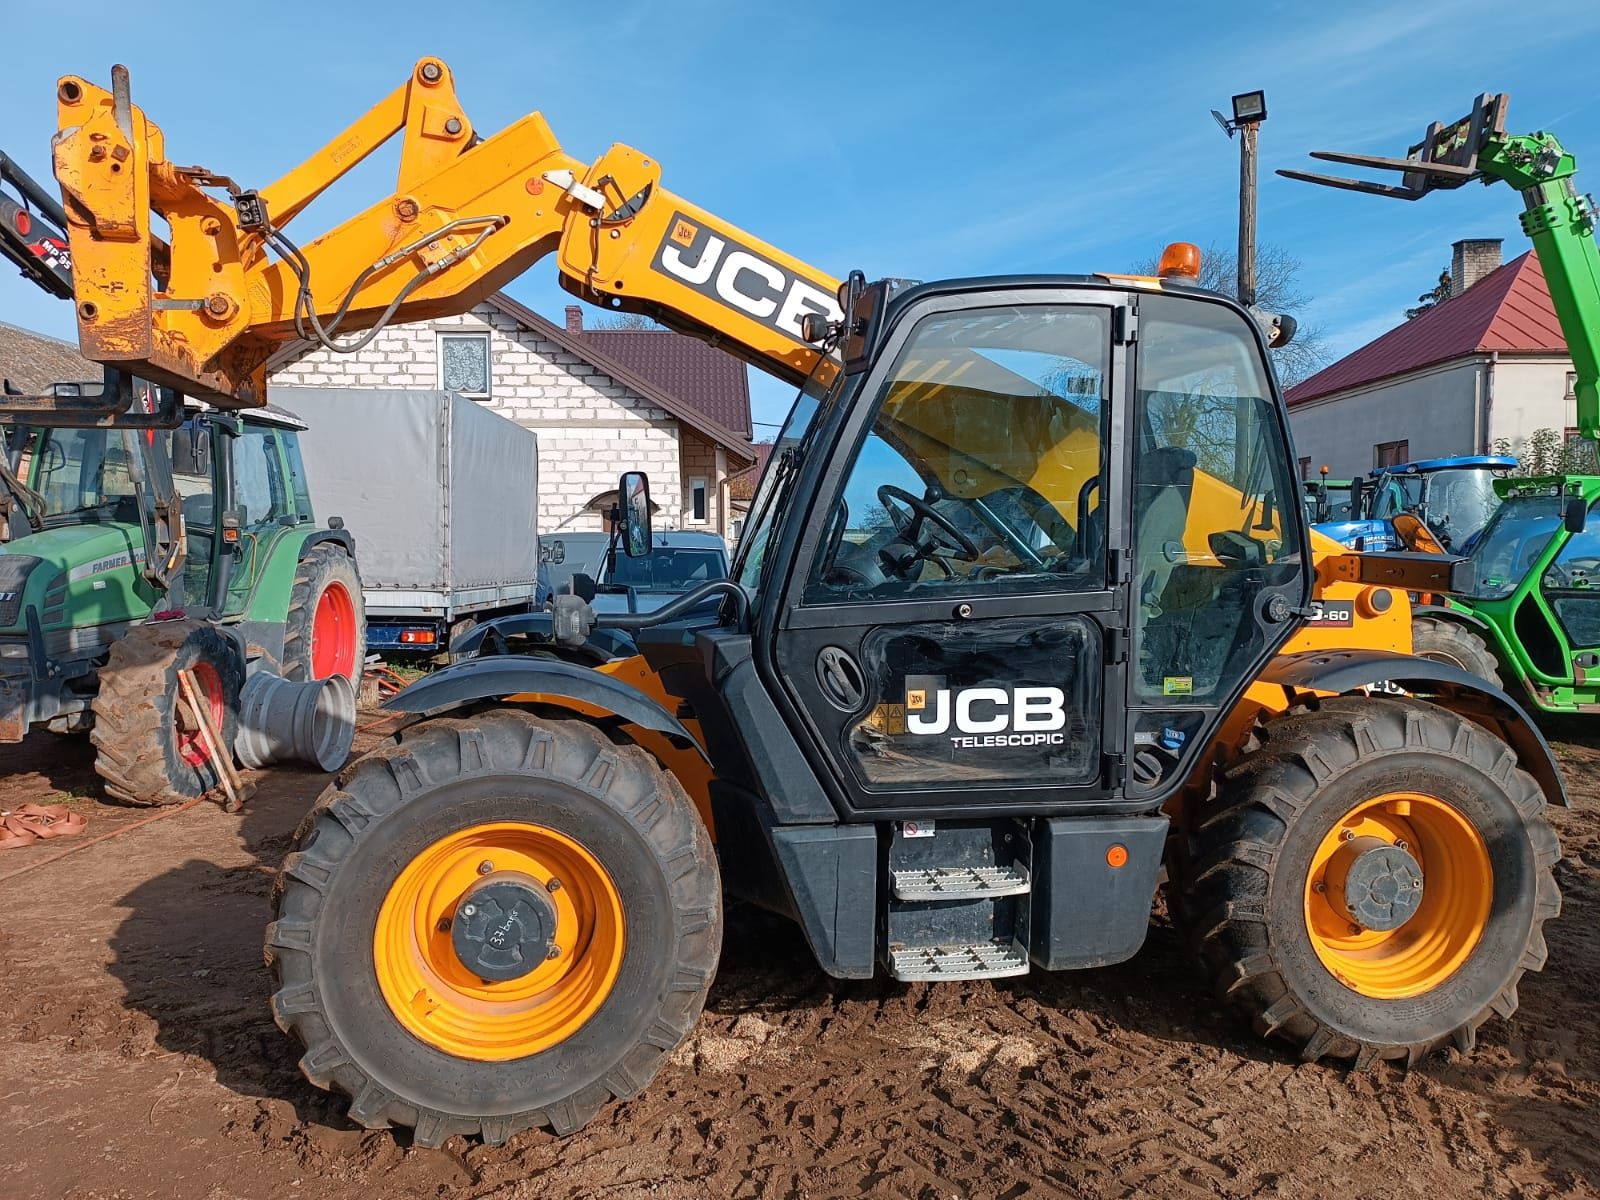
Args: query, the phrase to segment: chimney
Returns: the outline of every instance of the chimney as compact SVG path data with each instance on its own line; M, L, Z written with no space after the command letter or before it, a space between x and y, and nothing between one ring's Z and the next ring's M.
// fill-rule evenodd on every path
M570 333L580 333L584 331L582 307L575 305L567 305L565 309L565 323L566 331ZM1498 259L1498 242L1493 243L1496 248L1495 253Z
M1502 264L1502 239L1490 239L1463 239L1452 244L1451 279L1451 298L1459 296Z

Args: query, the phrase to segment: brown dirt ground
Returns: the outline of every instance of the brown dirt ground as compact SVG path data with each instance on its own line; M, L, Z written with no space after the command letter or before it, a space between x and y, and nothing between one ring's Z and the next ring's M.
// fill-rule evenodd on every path
M1109 1197L1124 1196L1531 1197L1600 1195L1600 739L1559 744L1577 804L1557 815L1566 913L1549 927L1550 968L1525 982L1515 1022L1490 1021L1473 1058L1437 1057L1410 1073L1386 1066L1365 1077L1296 1063L1218 1007L1170 928L1159 917L1141 954L1117 968L988 984L838 984L821 975L791 927L744 908L731 912L722 966L700 1028L647 1091L567 1140L530 1132L499 1148L455 1142L438 1152L350 1125L341 1104L301 1081L294 1047L271 1023L261 941L273 871L324 777L284 770L266 776L242 816L203 805L0 884L0 1198L325 1198L718 1197ZM98 834L146 814L100 804L84 741L42 737L3 750L0 805L68 794ZM57 851L32 847L0 855L0 877Z

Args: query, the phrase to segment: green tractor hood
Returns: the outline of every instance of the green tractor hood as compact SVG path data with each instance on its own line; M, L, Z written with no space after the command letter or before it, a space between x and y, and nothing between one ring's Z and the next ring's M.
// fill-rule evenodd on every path
M48 528L0 546L0 635L24 633L28 607L37 608L43 630L92 626L105 623L141 619L149 615L158 595L140 576L143 557L141 533L137 526L118 523L95 523Z

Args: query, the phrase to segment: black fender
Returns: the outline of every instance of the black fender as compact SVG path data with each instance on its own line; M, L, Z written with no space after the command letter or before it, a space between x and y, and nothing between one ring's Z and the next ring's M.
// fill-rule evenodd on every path
M581 712L575 703L600 710L628 724L665 735L675 743L692 747L705 759L707 754L677 717L648 696L604 673L549 658L521 655L508 655L469 659L422 678L384 702L386 710L433 717L482 700L498 700L521 693L535 694L541 702Z
M1425 604L1412 604L1412 616L1432 616L1456 622L1490 635L1489 643L1492 649L1496 644L1492 639L1492 630L1489 624L1473 613L1444 605Z
M492 636L503 645L508 645L513 637L527 636L555 647L552 631L553 619L549 611L541 610L497 617L480 623L459 637L452 639L449 650L456 659L470 658L479 654ZM598 627L591 630L588 640L582 647L558 649L558 654L597 664L621 657L630 657L638 653L634 640L621 631Z
M354 560L356 560L355 541L352 534L346 529L323 529L309 534L302 543L300 553L302 557L314 546L327 543L338 544Z
M1305 651L1276 657L1261 673L1259 681L1284 687L1291 695L1296 689L1348 694L1368 685L1390 683L1478 722L1506 742L1515 752L1521 765L1539 784L1549 804L1569 806L1565 786L1552 751L1533 719L1514 698L1485 680L1450 664L1384 650Z

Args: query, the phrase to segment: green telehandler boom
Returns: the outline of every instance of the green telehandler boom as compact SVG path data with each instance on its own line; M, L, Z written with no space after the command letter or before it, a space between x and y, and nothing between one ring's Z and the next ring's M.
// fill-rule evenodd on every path
M1515 680L1542 710L1554 712L1600 711L1600 477L1569 474L1498 483L1505 502L1468 550L1477 574L1472 592L1414 606L1414 643L1417 654L1449 661L1498 682L1505 675ZM1522 227L1533 243L1574 366L1577 428L1584 439L1600 438L1600 250L1595 242L1596 207L1592 198L1575 189L1576 160L1554 134L1542 131L1517 136L1505 133L1507 94L1480 94L1468 115L1449 124L1434 123L1403 159L1332 152L1312 152L1320 160L1403 173L1400 185L1289 170L1277 173L1302 181L1405 200L1476 181L1509 184L1523 197Z

